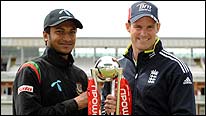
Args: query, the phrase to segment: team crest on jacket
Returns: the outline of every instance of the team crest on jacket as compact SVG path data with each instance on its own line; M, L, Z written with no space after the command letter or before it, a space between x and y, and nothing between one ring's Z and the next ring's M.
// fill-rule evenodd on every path
M157 70L156 72L156 68L155 70L151 70L150 76L148 80L148 83L154 84L156 80L157 76L159 72Z
M77 82L76 85L76 91L79 95L80 94L83 92L82 88L82 84L79 82Z

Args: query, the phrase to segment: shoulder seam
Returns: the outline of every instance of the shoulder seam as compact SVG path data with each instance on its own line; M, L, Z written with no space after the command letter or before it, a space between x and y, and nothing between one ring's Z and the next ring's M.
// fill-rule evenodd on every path
M39 82L41 85L41 74L38 64L32 61L30 61L25 63L20 67L20 68L17 73L21 71L24 67L29 67L35 72Z

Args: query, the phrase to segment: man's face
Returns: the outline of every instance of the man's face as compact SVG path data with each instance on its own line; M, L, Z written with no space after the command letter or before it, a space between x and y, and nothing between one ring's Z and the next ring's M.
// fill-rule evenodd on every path
M159 25L160 27L159 23L157 23L150 17L146 16L141 18L135 22L131 24L127 23L126 25L128 32L130 32L131 39L133 48L139 51L143 51L152 49L155 42L156 34L159 30Z
M76 35L77 29L74 24L74 23L70 21L66 21L62 23L60 23L60 24L56 26L50 27L50 34L48 34L48 32L46 37L45 36L44 34L44 38L46 38L47 38L47 43L48 47L54 48L57 52L59 52L63 54L67 54L71 52L75 45L76 39Z

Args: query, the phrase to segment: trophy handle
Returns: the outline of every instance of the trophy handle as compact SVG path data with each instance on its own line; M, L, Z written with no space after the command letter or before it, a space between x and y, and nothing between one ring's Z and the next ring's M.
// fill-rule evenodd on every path
M119 115L120 113L120 109L119 111L120 107L120 83L122 76L123 68L118 68L117 70L118 74L117 81L117 94L116 92L117 98L116 111L116 115ZM115 96L115 80L113 80L112 83L111 88L111 92L112 96ZM114 112L112 112L111 115L114 115Z
M111 92L112 96L115 96L115 81L114 79L111 83ZM112 112L111 115L114 115L114 112Z
M91 71L91 75L94 80L95 84L96 88L97 86L97 82L96 73L96 69L90 69Z
M101 114L101 103L102 97L101 93L102 95L102 90L101 90L103 86L103 83L102 82L98 82L96 73L97 69L94 68L89 70L91 70L91 75L94 80L94 83L97 90L97 92L100 96L100 106L97 107L99 107L98 114Z
M116 115L119 115L120 111L120 81L122 77L123 69L124 68L118 68L118 73L117 86L117 102L116 111Z

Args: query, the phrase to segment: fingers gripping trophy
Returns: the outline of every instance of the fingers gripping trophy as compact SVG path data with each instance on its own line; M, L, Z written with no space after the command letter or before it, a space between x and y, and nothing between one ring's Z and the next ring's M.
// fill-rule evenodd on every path
M111 84L111 94L115 96L115 94L117 99L116 104L117 102L116 110L115 114L118 115L126 115L126 114L130 115L131 113L132 102L131 93L128 82L127 81L122 75L123 70L120 66L116 58L115 58L111 56L104 56L100 58L99 58L96 63L94 67L94 68L91 69L91 74L92 78L89 79L88 86L88 114L91 115L101 115L101 109L102 93L102 89L104 86L105 82L110 82Z

